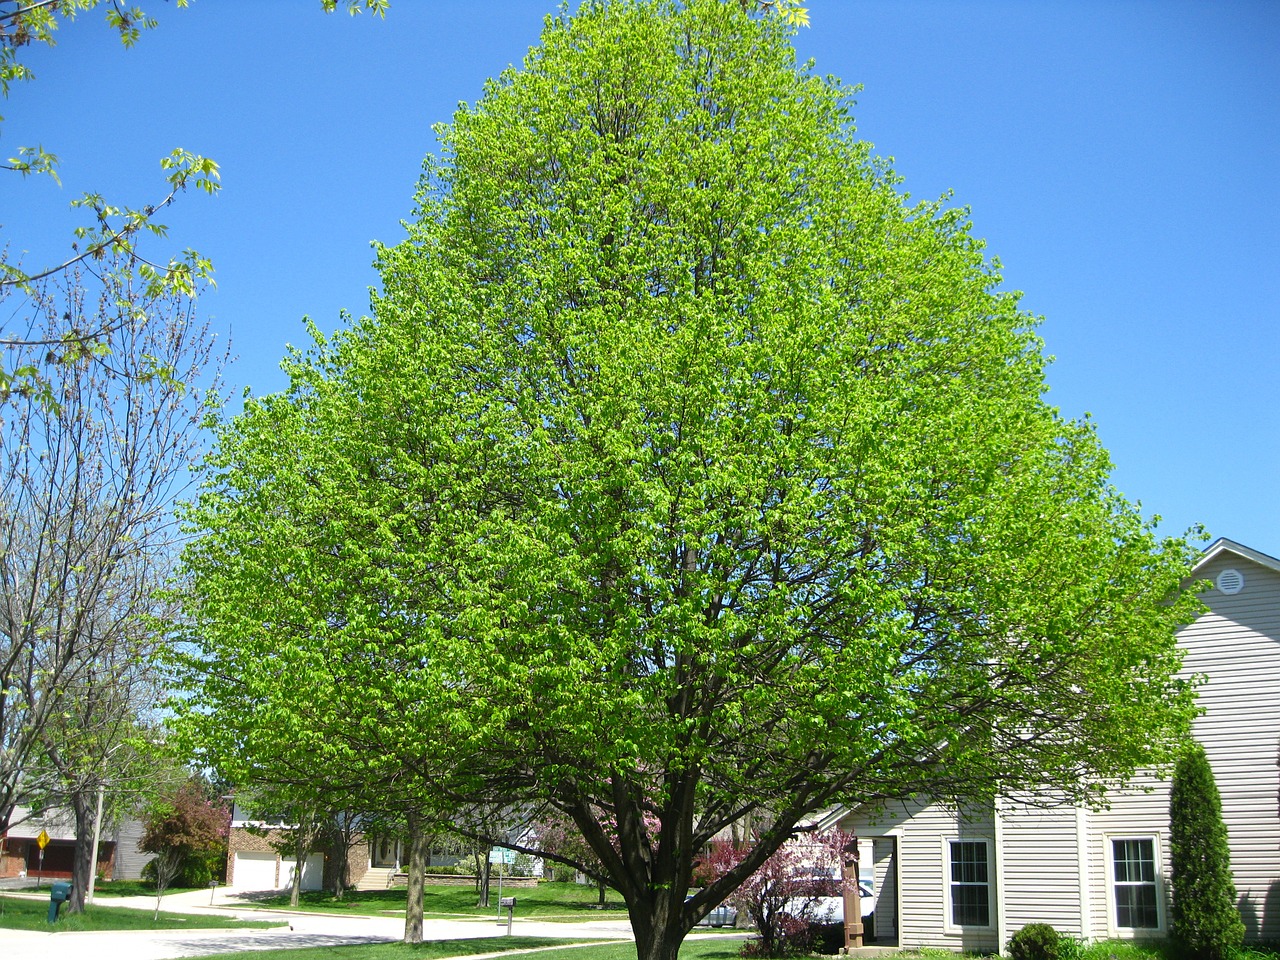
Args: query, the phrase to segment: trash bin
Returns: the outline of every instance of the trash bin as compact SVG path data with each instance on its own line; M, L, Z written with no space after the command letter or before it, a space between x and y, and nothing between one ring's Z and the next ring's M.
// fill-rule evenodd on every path
M70 899L72 891L72 883L64 881L56 881L51 885L50 900L47 922L53 923L57 921L60 909L63 903Z

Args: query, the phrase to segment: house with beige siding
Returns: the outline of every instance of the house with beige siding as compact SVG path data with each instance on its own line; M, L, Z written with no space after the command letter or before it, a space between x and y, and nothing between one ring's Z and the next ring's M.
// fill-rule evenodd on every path
M959 809L922 798L874 813L861 809L833 811L826 821L856 833L873 855L860 869L875 880L874 942L911 948L936 947L985 952L1001 950L1013 933L1032 922L1047 922L1061 932L1085 940L1167 936L1169 928L1169 783L1146 775L1125 790L1113 792L1105 811L1056 802L1052 795L1004 797L994 803ZM1250 941L1280 939L1280 561L1224 538L1208 547L1194 574L1211 585L1201 597L1210 610L1180 632L1185 674L1204 677L1194 735L1204 745L1221 794L1241 915Z

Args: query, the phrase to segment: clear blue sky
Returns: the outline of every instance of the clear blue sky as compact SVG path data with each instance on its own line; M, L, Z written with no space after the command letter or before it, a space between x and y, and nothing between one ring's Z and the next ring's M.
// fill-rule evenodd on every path
M1280 4L1271 0L811 0L812 26L796 38L801 57L814 57L817 70L863 86L855 115L861 135L896 162L911 195L929 199L950 190L1003 264L1007 287L1021 291L1052 355L1049 400L1071 417L1091 412L1116 464L1115 484L1175 534L1193 524L1280 556L1280 226ZM29 52L38 79L15 89L3 109L2 156L35 142L62 156L63 186L0 177L1 237L32 266L63 255L74 220L67 201L90 188L119 203L146 204L162 194L158 159L177 145L216 158L223 169L220 197L186 196L169 217L172 237L149 248L155 254L192 245L214 260L219 288L202 299L203 312L233 339L232 383L264 394L285 385L277 366L287 343L306 343L301 318L309 314L324 330L339 326L339 311L364 312L373 274L369 240L399 240L422 157L436 146L431 128L535 43L550 0L394 0L387 20L322 15L317 0L197 0L186 10L149 0L161 25L126 52L93 14L63 32L58 48Z

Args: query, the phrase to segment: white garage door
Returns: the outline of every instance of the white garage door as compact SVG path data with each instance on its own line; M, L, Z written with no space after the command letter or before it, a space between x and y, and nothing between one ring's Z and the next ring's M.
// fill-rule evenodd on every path
M309 855L304 863L302 877L301 890L306 891L320 890L322 886L324 855L319 853ZM282 863L282 870L285 874L282 885L283 888L289 888L292 884L296 861L289 860Z
M271 853L236 852L232 875L232 888L238 890L270 890L277 889L276 874L276 855Z

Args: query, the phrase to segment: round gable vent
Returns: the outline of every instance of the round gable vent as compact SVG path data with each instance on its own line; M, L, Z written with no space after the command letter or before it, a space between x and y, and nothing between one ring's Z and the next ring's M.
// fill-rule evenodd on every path
M1244 576L1237 569L1229 568L1220 572L1216 580L1216 586L1223 594L1232 595L1239 593L1243 588L1245 583Z

